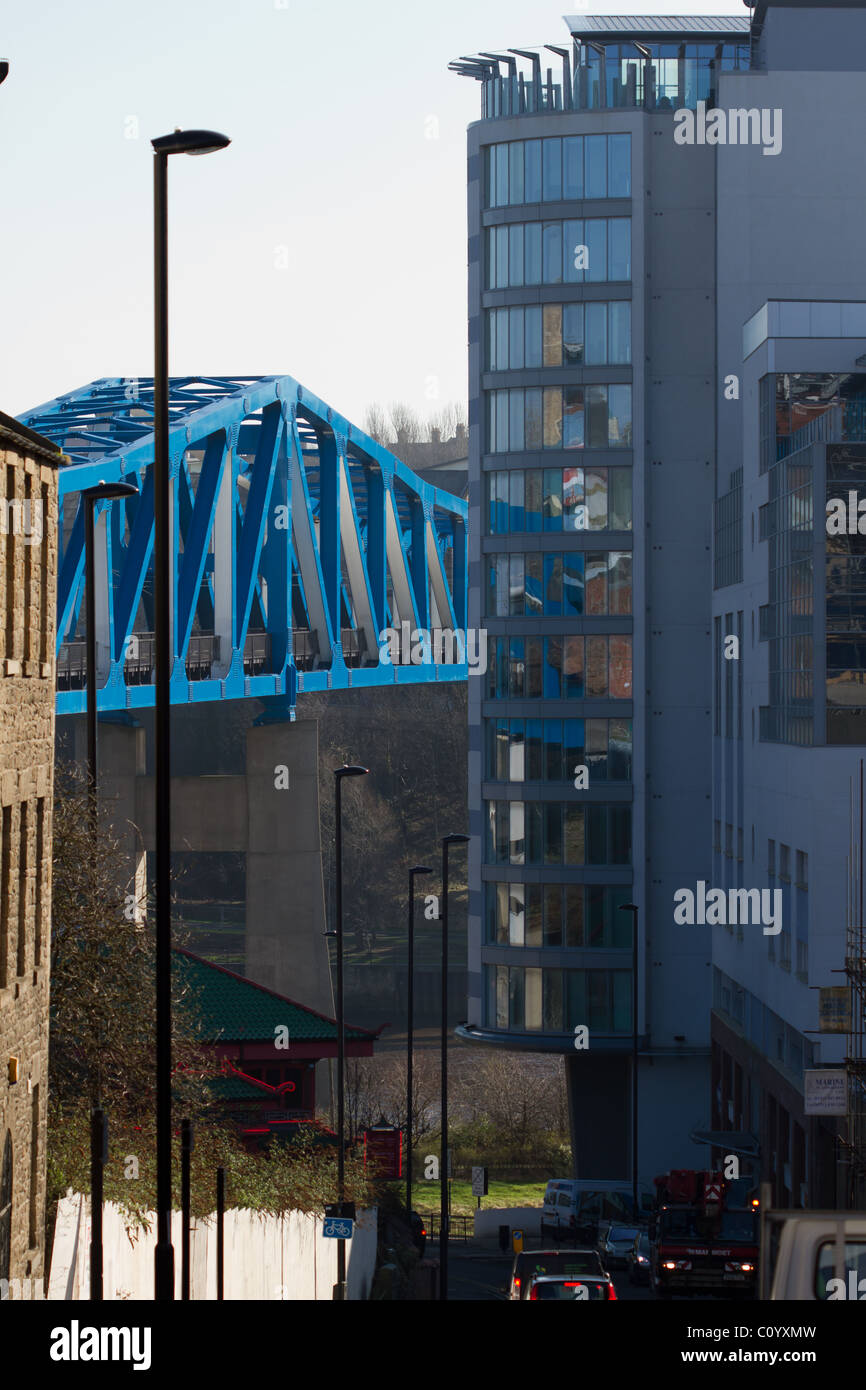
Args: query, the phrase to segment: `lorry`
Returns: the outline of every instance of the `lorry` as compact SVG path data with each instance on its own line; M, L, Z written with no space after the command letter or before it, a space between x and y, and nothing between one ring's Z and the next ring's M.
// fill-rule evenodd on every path
M711 1294L730 1297L755 1297L759 1251L759 1198L752 1193L747 1179L728 1180L719 1171L673 1170L655 1178L656 1200L650 1220L650 1286L657 1297L668 1298L674 1295Z
M866 1300L866 1212L823 1210L764 1210L761 1223L761 1299L772 1301L815 1301Z

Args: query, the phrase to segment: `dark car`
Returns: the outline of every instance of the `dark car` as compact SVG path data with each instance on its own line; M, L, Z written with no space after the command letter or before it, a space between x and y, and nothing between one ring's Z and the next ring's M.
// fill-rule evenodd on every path
M627 1263L627 1256L636 1239L641 1232L640 1228L612 1223L599 1241L599 1252L604 1265L608 1268L625 1268Z
M528 1286L534 1278L549 1276L574 1279L584 1275L602 1279L606 1277L606 1271L597 1250L589 1248L518 1251L514 1259L509 1290L510 1300L522 1300L527 1296Z
M529 1287L525 1301L615 1301L617 1297L611 1278L599 1276L569 1277L548 1275L532 1277L529 1282Z
M427 1232L422 1218L418 1213L413 1211L410 1217L411 1236L419 1254L419 1258L423 1258L426 1244Z
M633 1244L626 1257L629 1283L649 1285L650 1279L650 1245L648 1233L644 1231L636 1236Z

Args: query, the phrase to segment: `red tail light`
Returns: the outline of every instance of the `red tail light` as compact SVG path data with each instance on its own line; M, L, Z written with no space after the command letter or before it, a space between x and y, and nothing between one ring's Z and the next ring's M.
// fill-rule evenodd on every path
M521 1280L519 1276L514 1279L514 1287L519 1297L521 1286Z
M538 1299L537 1290L537 1286L533 1284L530 1290L529 1297L530 1301Z
M607 1295L608 1301L617 1301L617 1295L613 1283L608 1285L608 1293Z

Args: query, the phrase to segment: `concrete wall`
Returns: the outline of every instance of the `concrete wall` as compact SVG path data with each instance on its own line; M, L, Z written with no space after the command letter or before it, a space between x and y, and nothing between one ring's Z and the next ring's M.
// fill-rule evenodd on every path
M336 1279L338 1241L324 1238L322 1217L293 1211L279 1217L245 1210L230 1210L225 1213L224 1295L226 1300L291 1301L331 1300ZM103 1221L104 1300L152 1299L156 1217L149 1213L149 1229L131 1226L115 1204L105 1203ZM78 1194L62 1198L58 1206L48 1296L52 1301L89 1299L89 1260L90 1222L89 1199ZM350 1301L366 1301L372 1288L377 1246L377 1211L360 1211L352 1239L347 1242L347 1293ZM216 1219L212 1217L191 1223L191 1299L216 1299ZM175 1251L175 1298L180 1298L181 1215L172 1214L172 1239Z
M244 852L247 857L246 875L245 974L251 979L330 1016L334 1011L326 942L318 792L318 727L315 720L276 722L250 728L246 734L246 770L244 775L184 776L171 778L171 847L174 852ZM152 778L145 775L145 729L100 720L99 729L100 800L128 854L143 892L146 852L154 849L154 791ZM275 770L282 766L288 770L288 786L276 787ZM75 731L78 745L84 733L80 722Z
M0 1279L38 1279L43 1272L47 1089L54 708L54 633L57 572L57 470L0 435L0 497L5 523L0 532L0 785L0 1109ZM40 507L41 525L17 531L5 505L12 498ZM11 1195L3 1180L4 1156L11 1153ZM8 1227L11 1197L11 1229L6 1268L4 1230ZM14 1057L17 1081L9 1070Z

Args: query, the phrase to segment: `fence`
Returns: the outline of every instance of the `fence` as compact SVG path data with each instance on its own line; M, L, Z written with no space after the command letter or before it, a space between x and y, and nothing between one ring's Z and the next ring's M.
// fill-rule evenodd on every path
M322 1217L294 1211L278 1217L245 1210L225 1211L224 1297L228 1300L331 1300L337 1277L337 1240L323 1238ZM113 1203L103 1205L104 1300L153 1299L156 1214L148 1213L148 1228L134 1227ZM77 1193L61 1199L57 1210L48 1299L73 1300L89 1298L90 1200ZM377 1211L359 1211L352 1238L347 1241L347 1298L358 1302L368 1299L374 1276L377 1240ZM214 1216L192 1222L190 1246L190 1296L194 1301L217 1298L216 1229ZM172 1240L175 1250L175 1298L181 1294L181 1215L172 1214Z

